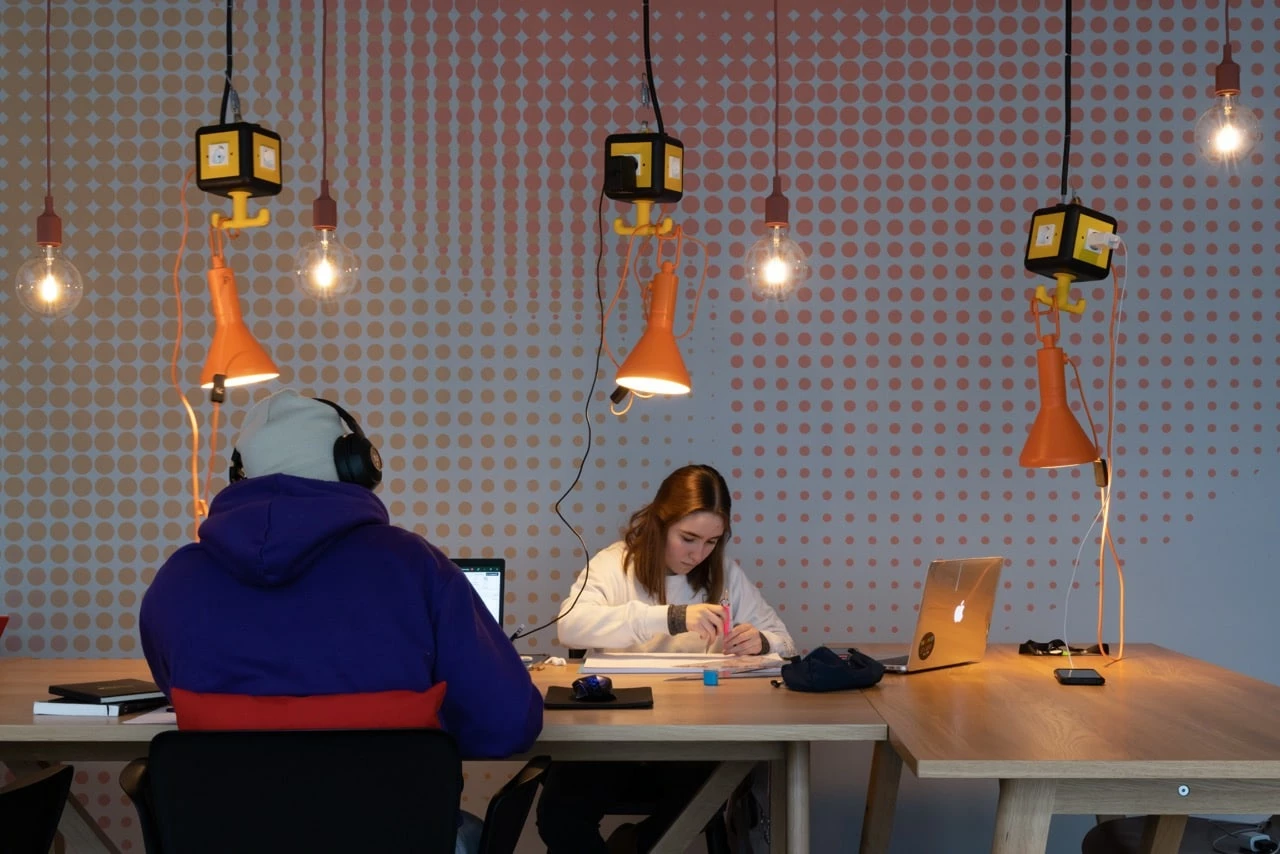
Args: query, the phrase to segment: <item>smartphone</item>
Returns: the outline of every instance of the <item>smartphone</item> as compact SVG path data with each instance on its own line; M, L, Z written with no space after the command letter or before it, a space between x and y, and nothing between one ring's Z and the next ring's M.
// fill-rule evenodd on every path
M1105 678L1094 669L1080 668L1059 668L1054 670L1054 674L1058 682L1064 685L1105 685Z

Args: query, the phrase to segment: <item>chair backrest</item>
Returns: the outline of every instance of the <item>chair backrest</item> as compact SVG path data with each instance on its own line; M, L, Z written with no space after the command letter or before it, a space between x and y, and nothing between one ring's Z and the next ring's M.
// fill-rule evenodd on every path
M540 756L532 759L491 798L486 813L478 854L512 854L515 850L529 814L538 788L551 762L550 757Z
M67 800L74 773L73 766L61 764L20 778L0 789L0 849L9 854L47 854L53 844L62 812Z
M460 756L453 738L441 730L268 731L264 732L167 731L151 741L147 767L149 798L162 854L196 854L298 851L316 852L393 851L453 854L463 780Z

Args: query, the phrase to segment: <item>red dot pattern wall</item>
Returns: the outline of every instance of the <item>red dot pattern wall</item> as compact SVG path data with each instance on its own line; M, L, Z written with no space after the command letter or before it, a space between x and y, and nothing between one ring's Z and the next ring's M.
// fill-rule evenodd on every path
M638 401L624 417L608 414L609 360L588 402L598 332L596 208L605 134L636 128L643 117L639 3L336 2L330 21L328 173L340 208L340 236L362 258L362 291L348 302L322 308L299 293L288 274L322 173L315 3L246 0L235 18L236 78L246 115L285 137L285 192L265 201L273 223L234 238L229 252L249 324L283 368L278 384L232 393L218 436L223 455L249 402L285 384L340 400L360 417L389 463L382 495L395 519L457 555L498 553L509 559L509 629L550 620L585 555L552 509L590 447L582 480L561 506L593 551L608 544L670 469L694 460L719 466L735 489L734 551L806 648L828 640L893 638L910 631L924 567L935 557L998 553L1008 557L997 632L1047 639L1062 632L1062 605L1082 539L1081 603L1092 599L1096 496L1090 471L1027 472L1015 460L1037 404L1029 296L1039 282L1021 267L1031 211L1057 201L1063 119L1061 3L913 0L895 3L783 2L780 160L796 235L814 266L808 287L784 303L760 301L744 289L741 256L757 235L772 175L771 15L768 2L652 3L655 72L665 126L687 146L685 200L664 210L704 244L682 263L677 331L684 329L707 263L695 327L681 345L695 384L691 397ZM181 187L196 128L216 120L224 49L221 3L86 1L54 4L54 185L69 255L87 276L87 298L71 319L50 325L28 318L6 287L0 297L3 357L0 607L14 616L1 648L6 655L137 655L136 608L154 569L189 536L188 425L166 376L177 323L171 276L182 232ZM1197 512L1276 472L1280 281L1280 1L1246 0L1232 11L1245 100L1259 108L1265 137L1254 156L1227 172L1197 158L1191 127L1209 102L1223 34L1219 3L1077 2L1070 174L1083 203L1119 218L1126 290L1116 376L1114 532L1133 573L1153 572L1197 536ZM12 273L31 248L43 191L43 2L16 2L1 10L0 267ZM195 386L210 330L204 222L226 202L189 187L192 226L179 272L186 321L179 368L206 435L211 413ZM1077 359L1094 422L1105 429L1110 281L1077 287L1089 309L1065 321L1063 345ZM607 325L610 348L626 353L644 325L634 280ZM606 202L602 289L609 300L627 245L607 225L632 210ZM1266 532L1246 531L1231 544L1246 561L1266 555ZM1093 614L1074 608L1071 632L1091 636ZM539 650L557 646L551 629L528 639Z
M759 301L743 288L740 256L755 235L772 168L770 11L726 3L654 10L654 56L665 125L688 146L687 197L667 212L709 247L682 266L681 309L692 307L704 260L707 276L696 326L684 346L696 383L691 398L641 401L622 419L606 414L607 361L589 411L595 434L585 478L564 506L593 549L605 545L670 467L700 459L724 468L738 494L737 553L803 634L859 636L903 631L923 564L938 555L996 551L1010 556L1009 613L1051 609L1095 507L1088 472L1026 473L1014 461L1035 406L1034 337L1025 301L1035 281L1020 265L1030 211L1056 199L1062 120L1062 7L923 2L864 8L794 3L783 19L780 159L796 232L815 269L809 287L784 304ZM390 461L384 496L395 517L456 553L501 552L512 563L512 623L547 620L583 554L551 511L586 445L581 409L595 359L595 208L602 137L643 120L638 9L377 3L336 9L330 24L330 174L341 206L342 236L363 258L363 292L336 308L310 303L287 276L321 172L313 4L249 4L235 19L239 86L247 115L285 136L288 188L265 205L274 221L231 242L246 312L294 386L339 397L362 416ZM222 10L158 4L75 4L55 12L55 192L67 221L68 251L89 274L90 294L70 323L33 324L6 298L5 606L16 615L9 652L133 654L135 605L153 568L187 536L184 417L163 377L176 317L168 276L181 232L179 189L195 127L214 120L220 81ZM1072 181L1084 202L1120 218L1128 286L1118 359L1116 527L1123 543L1162 545L1231 479L1275 451L1276 107L1260 152L1229 174L1196 159L1189 128L1208 102L1222 26L1215 12L1114 4L1077 10ZM31 241L30 219L38 201L42 6L6 8L5 262L14 267ZM1110 281L1081 286L1089 311L1067 321L1064 344L1080 363L1094 418L1103 429ZM188 190L196 224L183 260L185 381L193 387L209 328L202 222L219 200ZM1275 103L1275 9L1255 3L1235 15L1247 101ZM610 348L626 351L643 321L634 282L609 323ZM626 241L606 231L603 289L615 288ZM256 389L234 394L223 449ZM630 212L609 202L605 221Z

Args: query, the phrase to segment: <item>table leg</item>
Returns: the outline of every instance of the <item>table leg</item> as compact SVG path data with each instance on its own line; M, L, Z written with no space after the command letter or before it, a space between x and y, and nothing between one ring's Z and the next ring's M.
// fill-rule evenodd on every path
M787 779L787 851L791 854L809 854L810 748L809 742L787 742L786 751Z
M1177 854L1187 821L1187 815L1169 815L1150 815L1146 817L1139 849L1140 854Z
M874 746L859 852L863 854L884 854L888 852L902 768L902 760L888 741L879 741Z
M785 758L770 762L769 791L770 795L768 836L769 838L770 854L785 854L787 838L787 812L788 794L786 782L787 776L787 764Z
M682 854L743 779L751 772L755 764L750 760L722 761L677 818L651 849L652 854Z
M1050 822L1053 810L1056 781L1035 779L1001 779L995 833L992 846L992 854L1034 854L1046 851Z
M67 800L59 825L59 835L66 850L81 854L121 854L114 843L98 825L95 819L73 794ZM20 776L37 771L50 765L46 762L22 761L13 760L5 763L15 775Z

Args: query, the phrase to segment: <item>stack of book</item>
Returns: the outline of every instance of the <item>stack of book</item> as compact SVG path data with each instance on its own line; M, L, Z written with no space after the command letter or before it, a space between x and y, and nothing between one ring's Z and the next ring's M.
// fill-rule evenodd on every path
M49 693L55 695L53 699L35 701L33 712L37 715L99 716L113 717L156 708L167 704L167 699L155 683L136 679L120 679L111 681L57 685L49 685Z

